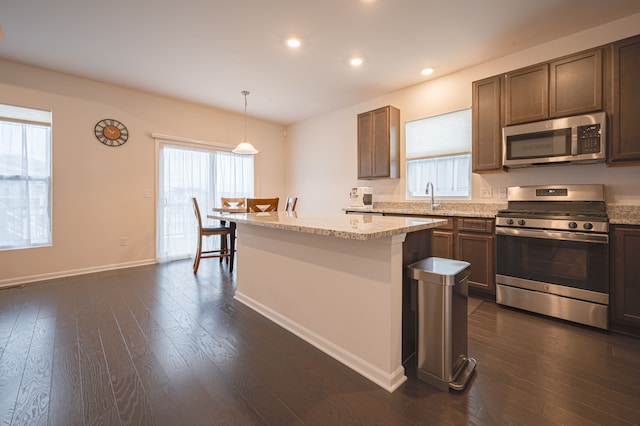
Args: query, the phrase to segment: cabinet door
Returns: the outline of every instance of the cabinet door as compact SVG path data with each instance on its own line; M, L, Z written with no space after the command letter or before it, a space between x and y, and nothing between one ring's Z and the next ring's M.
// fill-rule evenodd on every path
M474 173L501 170L502 163L501 112L501 76L496 76L472 83L472 160Z
M610 128L609 161L610 165L625 164L638 164L640 160L640 121L638 117L640 106L640 35L613 44L612 99L612 107L610 113Z
M431 256L438 257L450 259L454 259L454 231L442 231L434 229L432 232L432 239Z
M506 74L505 79L505 91L506 125L510 125L547 119L549 117L548 96L549 90L548 79L548 64L542 64L515 71Z
M494 263L495 237L492 235L463 233L459 232L457 235L456 247L457 251L456 256L457 259L466 261L471 264L471 273L468 282L470 286L475 287L489 293L495 293L495 272Z
M612 314L611 329L640 335L640 262L638 262L638 253L640 253L640 227L628 227L621 226L615 227L613 238L612 269L611 304Z
M374 138L373 133L373 112L358 114L358 178L367 178L373 176L373 162L374 146L373 142Z
M560 117L603 110L603 84L602 48L560 59L550 63L549 112L550 117Z
M388 177L390 173L390 128L391 124L390 119L390 112L388 107L373 111L373 151L372 164L373 168L372 173L372 177Z

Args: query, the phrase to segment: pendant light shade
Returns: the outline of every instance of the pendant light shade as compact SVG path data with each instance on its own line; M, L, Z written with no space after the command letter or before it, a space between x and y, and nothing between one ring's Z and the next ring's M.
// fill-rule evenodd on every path
M244 89L241 93L244 97L244 137L243 141L234 148L231 152L238 154L246 154L253 155L259 152L250 142L247 142L246 134L247 120L246 114L247 106L247 96L251 93Z

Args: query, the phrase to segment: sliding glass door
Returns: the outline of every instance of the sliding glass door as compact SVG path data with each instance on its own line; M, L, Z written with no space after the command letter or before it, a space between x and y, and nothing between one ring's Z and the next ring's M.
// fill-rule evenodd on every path
M220 150L176 144L161 143L159 151L159 166L158 182L159 186L157 240L157 261L165 261L190 257L194 255L196 247L197 225L192 203L192 197L196 197L203 217L215 206L220 206L220 197L252 197L254 193L254 156L236 154ZM206 244L218 244L218 239L208 238Z

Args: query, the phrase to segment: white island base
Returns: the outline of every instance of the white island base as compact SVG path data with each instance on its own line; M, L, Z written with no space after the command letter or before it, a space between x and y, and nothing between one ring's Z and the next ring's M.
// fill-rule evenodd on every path
M402 246L406 233L373 240L354 240L253 226L238 223L237 285L235 298L369 379L390 392L394 390L406 380L402 363Z
M369 379L391 393L406 380L402 361L402 328L403 244L407 233L433 228L445 224L447 220L356 215L271 212L223 215L219 214L208 215L209 218L229 221L237 225L237 270L235 299L250 307Z

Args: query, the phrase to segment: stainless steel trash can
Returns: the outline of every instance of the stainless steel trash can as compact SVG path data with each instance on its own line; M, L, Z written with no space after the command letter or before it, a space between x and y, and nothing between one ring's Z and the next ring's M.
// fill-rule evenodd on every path
M467 262L435 257L429 257L408 266L410 277L417 281L417 334L416 343L417 377L443 391L464 389L472 375L477 361L467 355L467 318L468 280L471 265Z

